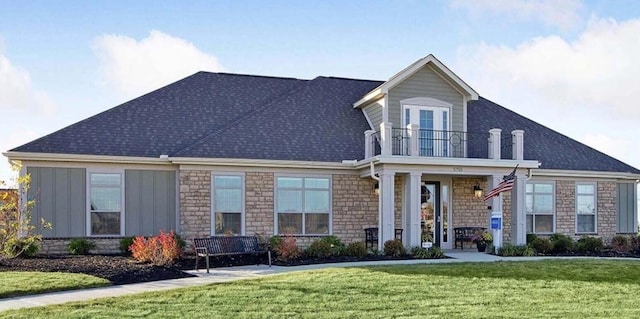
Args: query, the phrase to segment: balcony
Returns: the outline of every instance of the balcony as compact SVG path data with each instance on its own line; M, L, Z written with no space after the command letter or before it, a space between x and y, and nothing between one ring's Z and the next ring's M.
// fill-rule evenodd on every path
M419 129L417 125L410 125L405 128L395 128L383 123L379 131L369 130L365 132L365 158L376 156L407 156L441 158L468 158L491 159L522 159L523 154L522 150L523 131L517 130L507 134L502 134L500 129L493 129L488 132L471 132L436 130Z

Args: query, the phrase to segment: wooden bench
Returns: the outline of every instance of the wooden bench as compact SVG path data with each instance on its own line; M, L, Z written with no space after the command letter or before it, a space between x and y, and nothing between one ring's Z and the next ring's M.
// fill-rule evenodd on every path
M365 233L365 245L366 249L377 247L378 243L378 229L379 228L376 227L372 228L366 228L364 229ZM396 228L395 231L395 239L403 240L402 239L402 237L403 229L400 229Z
M486 228L480 227L455 227L454 230L454 249L458 248L458 242L462 251L464 247L464 242L472 242L473 237L478 233L486 230Z
M209 257L212 256L267 253L268 257L269 267L271 267L271 253L269 249L265 249L261 247L257 236L213 236L212 237L198 238L193 238L194 248L196 255L195 270L198 270L198 257L206 257L206 263L207 273L209 273Z

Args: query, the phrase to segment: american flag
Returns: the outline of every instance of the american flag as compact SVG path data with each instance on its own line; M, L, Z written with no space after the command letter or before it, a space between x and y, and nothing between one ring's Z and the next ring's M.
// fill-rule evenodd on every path
M484 200L485 201L486 201L498 195L503 192L509 191L513 188L515 177L516 170L518 166L517 164L516 166L510 174L503 177L502 181L493 189L485 195Z

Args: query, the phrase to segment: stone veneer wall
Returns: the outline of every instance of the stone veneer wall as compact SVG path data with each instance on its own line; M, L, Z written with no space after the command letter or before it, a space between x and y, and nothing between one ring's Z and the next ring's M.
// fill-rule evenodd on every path
M511 192L502 192L503 204L503 210L502 208L503 216L503 242L509 242L511 238ZM487 192L491 190L488 188Z
M198 170L182 170L180 174L180 234L190 244L192 238L210 236L211 232L211 175L210 171Z
M487 204L481 199L477 199L474 197L473 188L478 183L483 190L487 190L487 184L485 178L453 178L452 181L452 228L459 227L476 226L487 227L488 219Z
M121 237L114 237L102 238L90 237L85 239L95 244L96 248L91 250L90 253L101 254L117 254L121 253L119 248ZM64 255L68 254L68 250L67 246L72 239L70 238L46 238L42 240L40 253L50 255Z
M555 183L555 206L556 211L555 224L555 232L569 235L573 237L575 234L575 181L557 180Z
M333 234L346 243L364 241L364 228L373 227L378 227L378 197L373 191L375 181L370 178L361 178L356 175L333 175Z
M267 237L273 236L274 230L274 174L266 172L247 172L245 175L245 234L250 235L257 235Z
M394 228L399 229L404 228L404 225L402 224L403 196L404 180L405 176L396 175L394 179L394 209L395 207L394 216Z
M598 235L602 237L605 245L609 245L612 239L616 234L617 230L616 215L617 186L616 182L603 182L597 182L597 218L598 222L597 225Z

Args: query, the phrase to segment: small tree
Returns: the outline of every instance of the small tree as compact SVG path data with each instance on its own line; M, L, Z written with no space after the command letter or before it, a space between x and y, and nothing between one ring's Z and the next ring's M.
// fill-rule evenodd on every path
M32 223L32 215L31 210L35 205L35 200L27 198L30 184L30 175L27 174L22 176L18 176L15 180L16 189L9 189L0 191L0 258L14 258L22 255L27 256L35 255L38 251L42 240L42 235L35 233L37 226ZM43 228L51 228L51 224L41 219L39 224ZM20 166L14 165L13 170L20 171ZM0 180L0 186L6 187L5 183Z

